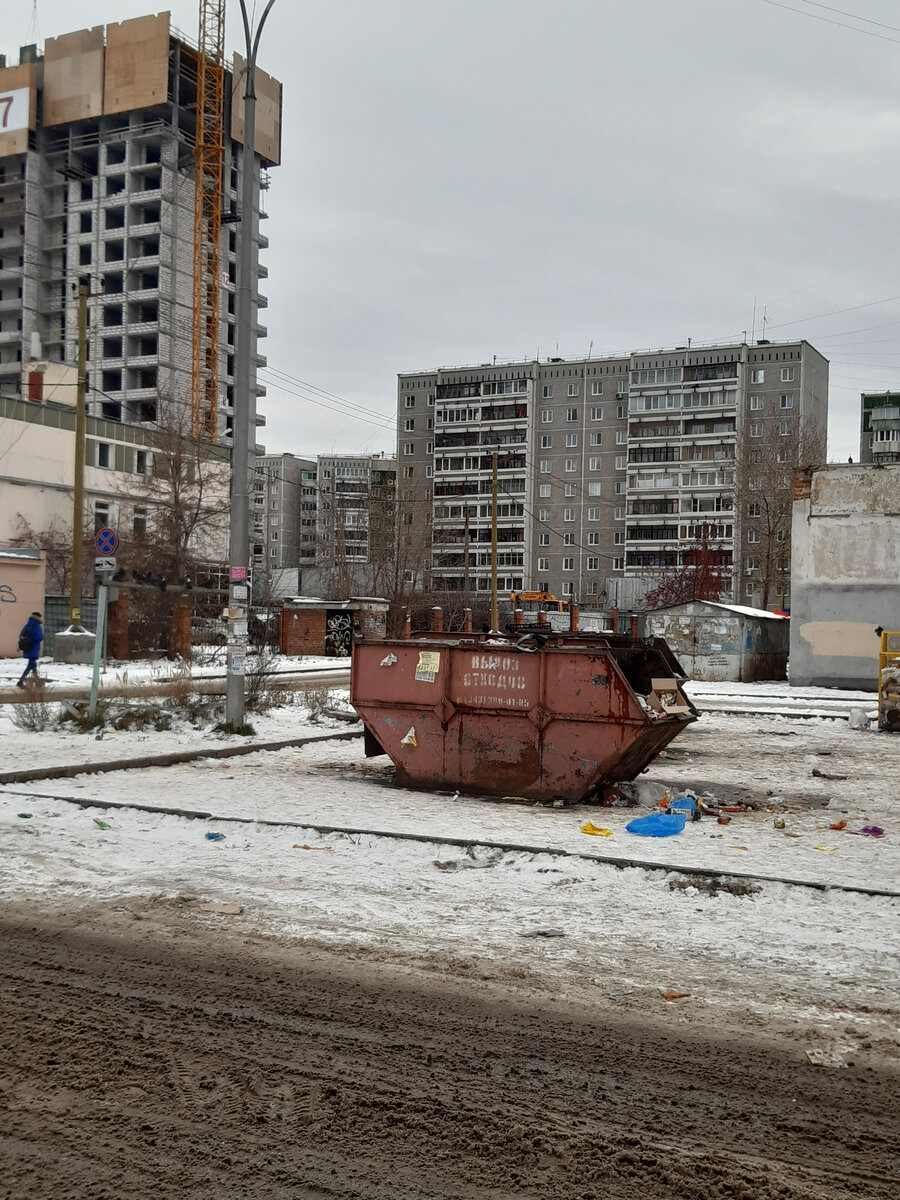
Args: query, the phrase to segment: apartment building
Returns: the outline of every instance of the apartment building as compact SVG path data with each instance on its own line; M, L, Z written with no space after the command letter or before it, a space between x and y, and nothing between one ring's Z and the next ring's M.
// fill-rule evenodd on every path
M860 452L859 461L863 463L900 463L900 393L882 392L878 393L862 393L861 399Z
M285 453L257 457L251 488L250 533L251 565L257 591L264 588L268 579L270 590L274 581L280 589L283 571L294 575L283 580L289 594L298 595L299 583L298 570L309 547L310 527L303 520L315 522L315 494L316 460Z
M731 579L733 599L751 600L769 585L759 582L764 505L750 493L762 486L769 456L783 466L786 476L803 443L825 445L828 363L807 341L682 347L617 356L496 363L401 374L398 378L398 501L413 526L428 529L429 569L426 584L436 590L487 592L490 587L493 460L497 456L498 581L501 591L535 588L600 604L609 578L650 575L686 564L701 535ZM789 593L789 503L777 531L781 603Z
M21 48L17 67L0 55L0 93L5 118L0 136L0 393L17 396L33 333L38 333L45 360L76 362L77 291L80 280L89 282L87 413L108 422L156 423L161 401L183 409L191 407L194 280L195 159L198 50L190 39L172 29L167 12L48 38L42 56L34 45ZM267 332L258 315L268 302L257 286L268 270L257 260L268 244L259 224L266 212L236 213L244 157L239 62L225 70L222 168L223 210L219 251L220 277L211 284L218 307L217 345L212 349L218 380L217 440L228 443L233 421L237 219L251 223L254 248L250 446L258 452L256 429L265 423L256 402L265 392L255 373L266 361L259 348ZM280 160L281 84L259 71L255 163L264 197L268 168Z

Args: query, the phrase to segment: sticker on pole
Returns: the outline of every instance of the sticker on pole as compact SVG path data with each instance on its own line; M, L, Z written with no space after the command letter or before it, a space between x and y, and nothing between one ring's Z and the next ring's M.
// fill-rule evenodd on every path
M243 647L230 647L228 652L230 667L230 674L237 676L243 676L245 673L245 653Z
M245 581L247 577L247 568L244 566L230 566L230 581Z
M109 556L114 554L118 546L118 537L114 530L105 526L96 533L95 543L98 554L102 556Z
M415 680L423 682L433 683L440 668L440 652L430 651L421 651L419 655L417 667L415 673Z

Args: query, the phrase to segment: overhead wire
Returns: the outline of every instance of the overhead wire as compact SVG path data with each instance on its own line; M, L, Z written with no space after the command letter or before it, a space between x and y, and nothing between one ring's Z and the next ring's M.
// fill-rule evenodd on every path
M861 28L857 25L853 25L842 22L783 3L782 0L759 0L762 3L801 15L811 19L849 30L867 36L900 45L900 38L893 38L875 31ZM863 20L867 19L854 17L854 19ZM894 28L889 26L885 28Z

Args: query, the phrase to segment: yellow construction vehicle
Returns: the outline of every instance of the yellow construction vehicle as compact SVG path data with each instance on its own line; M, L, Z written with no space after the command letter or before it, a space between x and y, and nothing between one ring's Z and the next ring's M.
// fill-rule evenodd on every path
M568 613L570 609L570 600L559 600L555 595L541 591L521 591L519 592L510 592L510 602L514 611L520 609L524 612L535 612L539 611L559 613Z

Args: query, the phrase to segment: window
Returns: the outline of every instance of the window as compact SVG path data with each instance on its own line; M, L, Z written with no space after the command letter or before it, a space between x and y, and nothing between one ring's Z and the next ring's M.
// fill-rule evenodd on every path
M761 437L763 432L763 426L762 422L751 422L749 426L749 433L750 437L757 438Z
M426 441L426 454L432 454L434 450L434 441Z
M99 442L97 446L97 467L109 469L110 465L110 443Z
M551 473L551 460L543 459L539 461L539 471L546 474Z
M405 456L411 456L414 454L415 446L414 442L405 442L404 445L403 452Z
M759 557L756 555L749 555L745 561L745 568L748 573L759 569Z
M550 518L550 510L546 508L540 508L538 511L538 519L542 522L549 522ZM549 541L545 544L549 545Z
M602 484L599 480L594 482L589 482L587 488L587 494L590 496L597 496L601 494L602 490Z
M614 520L625 520L625 511L624 507L616 507L614 513Z
M542 498L549 498L551 495L551 484L539 484L539 496Z
M563 544L569 546L573 546L575 543L575 537L574 533L570 532L563 533Z
M625 455L621 455L615 457L615 470L622 470L626 469L627 459Z
M603 419L603 410L602 406L594 406L590 408L590 419L593 421L599 421Z
M624 480L620 480L615 482L614 487L614 492L619 495L625 492L626 485Z
M791 433L792 425L790 420L784 420L779 423L779 434L782 436L787 436Z
M405 432L411 432L415 430L415 418L409 418L405 420L404 427Z
M549 546L550 542L550 537L549 533L544 532L539 535L538 542L539 546Z
M98 533L102 528L110 526L110 507L108 503L104 501L96 501L94 507L94 534Z
M751 395L749 399L749 406L751 411L761 411L763 408L763 397L756 395Z
M567 498L573 498L576 494L576 485L573 483L566 483L564 486L564 496Z
M569 596L573 595L573 586L574 586L572 581L564 581L562 585L562 594L565 596Z
M540 557L537 561L537 569L540 571L549 571L549 558L545 557Z
M564 436L566 437L565 444L567 448L574 448L578 446L578 433L568 433Z
M427 407L433 407L435 403L435 397L434 393L429 393L427 399Z
M617 405L617 419L625 419L627 412L627 405Z
M587 584L587 594L595 597L598 593L598 584L596 580L590 580Z
M602 519L602 508L599 506L592 506L587 508L587 518L590 522ZM596 539L599 535L593 534L589 536L589 544L598 544ZM590 542L590 536L596 540Z
M137 450L135 460L135 472L142 475L147 473L147 452L144 450Z
M752 528L748 530L747 537L748 543L760 543L760 534L758 530Z
M412 465L405 465L402 470L402 477L405 479L413 478L415 473L415 467Z
M617 382L617 395L627 395L629 388L628 379L619 379Z
M751 598L754 596L755 588L753 583L754 582L750 581L746 583L745 590L745 595L747 598Z
M427 430L434 430L434 417L430 415L427 419Z
M578 396L579 392L579 386L577 382L569 382L567 388L567 397L573 397Z
M592 396L598 396L603 394L603 384L602 380L593 380L591 387L591 392Z
M546 434L541 436L541 449L547 449L552 448L552 435Z
M405 398L405 407L409 409L410 408L414 408L416 403L415 395L410 395Z
M751 382L755 384L760 384L765 382L765 369L754 369L751 373Z
M625 541L625 533L622 531L616 531L614 534L614 545L623 545Z
M574 522L576 518L576 513L574 507L568 507L563 509L563 518L564 522Z
M752 518L761 516L761 508L760 504L756 502L753 502L748 505L748 516Z
M425 468L425 474L426 478L433 478L433 464L427 464Z
M775 539L777 543L783 543L785 540L785 532L783 529L779 529L776 533L776 539Z
M780 405L781 409L792 409L794 405L794 397L793 393L789 393L780 395Z
M570 571L574 570L574 556L568 556L563 558L562 563L562 571Z
M545 409L541 411L541 419L542 423L552 423L553 419L553 411L550 409Z
M575 472L577 469L577 460L573 458L566 458L565 461L565 471L569 473Z
M599 557L594 556L587 558L587 571L595 571L595 572L599 570L600 562Z
M624 570L624 557L617 557L613 559L613 570Z
M627 443L627 430L616 430L616 445L623 445Z
M794 372L794 366L786 366L781 368L781 374L780 376L781 382L793 382L795 377Z
M576 422L578 419L578 409L570 407L566 411L566 417L567 421L572 422Z
M547 399L552 398L553 394L553 388L552 384L544 384L542 388L542 398Z
M588 532L587 543L590 546L595 546L599 545L600 534L597 531Z
M590 435L590 445L593 447L600 446L602 443L602 433L598 432L592 432Z
M589 471L596 471L602 469L602 460L600 456L589 457Z
M135 535L140 536L145 535L147 531L147 512L145 508L135 507L133 511L132 526L132 531Z

